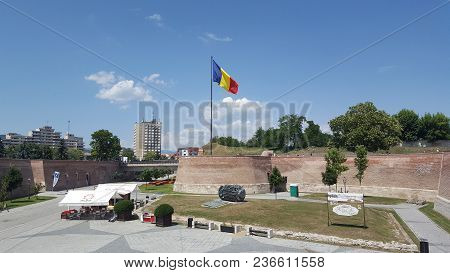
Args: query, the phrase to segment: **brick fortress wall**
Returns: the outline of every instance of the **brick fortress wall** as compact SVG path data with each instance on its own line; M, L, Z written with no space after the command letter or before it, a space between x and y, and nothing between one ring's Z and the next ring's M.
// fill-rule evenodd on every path
M106 183L111 182L113 174L119 170L120 166L118 162L77 161L41 160L18 160L0 159L0 177L6 174L10 167L13 166L21 170L23 178L24 179L22 185L12 193L12 198L27 196L34 184L39 183L45 184L47 191L55 190L56 191ZM61 173L58 183L53 190L53 174L56 170Z
M189 157L180 159L175 186L175 191L198 193L216 193L219 186L225 184L239 184L249 189L248 193L261 193L270 191L267 179L267 172L274 166L278 167L283 175L288 177L288 184L295 183L299 185L299 190L305 192L328 192L328 187L324 186L321 180L321 173L325 168L325 162L323 157L249 157ZM440 176L444 177L441 173L448 175L450 160L449 154L412 154L408 155L391 155L369 156L369 165L361 188L358 181L354 177L356 171L353 165L353 158L349 157L346 164L351 168L341 176L338 185L338 189L343 188L342 178L346 176L348 191L363 192L368 195L378 196L435 200L437 194Z

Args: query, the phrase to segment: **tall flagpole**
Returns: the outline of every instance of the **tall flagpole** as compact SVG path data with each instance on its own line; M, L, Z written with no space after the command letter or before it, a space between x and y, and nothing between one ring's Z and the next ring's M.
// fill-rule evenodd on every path
M213 112L212 107L213 107L212 102L212 90L213 72L213 58L211 55L211 62L210 67L211 65L210 82L210 155L212 155L212 150L213 146L212 143L213 135L212 137L213 121L213 115L212 117Z

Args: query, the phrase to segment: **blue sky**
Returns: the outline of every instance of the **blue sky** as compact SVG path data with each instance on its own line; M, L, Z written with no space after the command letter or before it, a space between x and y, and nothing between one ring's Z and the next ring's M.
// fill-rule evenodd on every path
M71 120L71 131L89 141L92 131L104 128L119 136L124 146L131 147L133 122L137 121L137 101L144 99L160 103L173 101L151 87L156 87L177 100L196 104L209 99L209 56L215 56L217 63L226 69L240 84L238 95L233 96L234 101L244 99L266 103L319 72L444 2L435 0L357 1L226 1L226 8L223 1L178 1L160 0L110 1L18 1L7 0L10 4L109 60L148 84L144 85L114 66L90 54L9 8L0 2L0 93L0 133L13 132L23 133L48 123L60 131L66 131L67 120ZM441 9L304 86L278 100L282 103L312 103L307 117L326 128L329 119L345 112L350 105L369 100L391 114L403 108L413 109L422 114L426 112L442 112L450 116L450 76L450 4ZM214 100L219 102L230 95L215 85Z

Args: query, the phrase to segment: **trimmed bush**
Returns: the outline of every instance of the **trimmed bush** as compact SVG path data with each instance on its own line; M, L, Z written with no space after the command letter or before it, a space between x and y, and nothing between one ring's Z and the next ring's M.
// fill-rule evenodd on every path
M121 200L115 204L114 209L115 213L119 215L122 214L128 214L132 212L134 208L134 207L133 203L129 200Z
M155 209L154 214L157 217L162 217L171 215L175 212L174 211L173 207L168 204L161 204Z

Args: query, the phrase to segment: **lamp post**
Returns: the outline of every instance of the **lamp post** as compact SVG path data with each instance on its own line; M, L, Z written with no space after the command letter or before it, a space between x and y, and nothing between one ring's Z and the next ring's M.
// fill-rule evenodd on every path
M66 178L66 184L65 182L66 188L66 192L68 192L68 184L69 174L67 173L65 174Z
M79 177L79 176L78 172L75 173L76 177L76 183L78 183ZM73 186L73 191L75 187L75 183Z
M27 179L28 183L28 199L30 199L31 195L31 178L29 178Z

